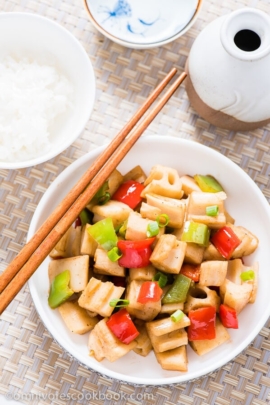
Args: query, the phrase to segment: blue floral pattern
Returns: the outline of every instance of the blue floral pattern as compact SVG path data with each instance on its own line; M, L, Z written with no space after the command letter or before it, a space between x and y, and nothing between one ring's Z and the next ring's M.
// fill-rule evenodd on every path
M146 32L148 27L154 25L158 18L153 21L148 22L140 18L135 18L135 23L136 24L132 23L132 9L130 3L125 0L118 0L113 6L112 10L107 6L99 6L99 13L105 13L108 15L103 22L104 24L107 19L112 19L116 20L122 17L131 17L127 22L126 25L126 30L135 35L144 35Z
M123 0L118 0L118 2L114 5L113 9L108 8L110 7L104 6L100 6L99 8L99 12L105 13L109 16L106 18L118 18L123 16L126 17L130 17L132 14L132 10L130 5L127 1ZM105 19L104 23L106 21Z

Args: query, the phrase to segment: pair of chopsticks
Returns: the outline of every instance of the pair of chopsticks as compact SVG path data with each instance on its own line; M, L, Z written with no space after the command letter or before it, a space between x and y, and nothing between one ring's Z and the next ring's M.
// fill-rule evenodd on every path
M96 160L47 219L0 276L0 315L2 313L39 266L49 254L58 242L96 193L112 172L119 164L122 160L173 94L187 76L185 72L180 75L153 108L142 122L138 124L139 121L158 97L177 72L174 67L147 99L131 119L118 134Z

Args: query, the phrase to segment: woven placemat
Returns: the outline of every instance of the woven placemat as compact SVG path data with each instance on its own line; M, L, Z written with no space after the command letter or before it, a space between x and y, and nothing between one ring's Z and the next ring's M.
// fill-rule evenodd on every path
M93 64L97 81L97 95L93 114L80 138L62 154L44 164L21 170L0 170L0 271L2 271L23 246L32 216L42 195L57 175L74 160L100 145L108 143L162 78L174 66L182 72L192 43L201 30L216 17L244 6L253 6L270 13L270 2L266 0L259 1L253 0L205 0L201 14L193 27L182 37L166 46L145 51L128 49L113 43L99 34L89 21L82 0L0 0L0 11L21 11L37 13L56 21L69 30L84 46ZM26 285L0 318L0 404L2 395L29 404L145 404L170 405L175 404L192 405L241 405L262 405L270 402L269 332L270 320L249 347L233 361L211 375L194 382L168 387L136 387L106 378L88 370L63 351L45 328L34 307ZM247 133L236 133L215 128L197 116L190 105L183 87L178 90L145 133L167 135L194 140L217 150L238 164L253 178L269 201L270 196L269 163L270 126Z

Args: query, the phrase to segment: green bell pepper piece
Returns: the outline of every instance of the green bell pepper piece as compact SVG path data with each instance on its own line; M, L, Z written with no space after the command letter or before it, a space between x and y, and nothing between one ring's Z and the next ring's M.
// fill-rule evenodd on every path
M104 249L110 251L113 247L117 246L118 238L115 231L112 220L111 218L106 218L100 221L99 221L87 229L88 233L95 239L97 243L101 245Z
M190 221L186 221L184 226L184 230L181 237L181 240L187 242L195 243L202 246L208 246L209 243L210 231L207 225L200 223Z
M79 217L81 221L82 226L86 225L87 223L89 224L91 223L92 215L88 209L86 208L84 209L83 209L79 215Z
M209 175L196 175L195 174L194 179L202 191L207 192L213 193L217 192L224 191L224 190L218 181L213 177Z
M247 281L254 280L255 276L255 274L253 270L250 270L242 272L240 276L241 280L245 282Z
M52 282L48 299L49 306L54 309L55 308L59 306L63 303L70 297L72 296L74 292L69 288L70 275L70 271L66 270L55 277Z
M178 274L180 275L177 275L172 285L165 295L164 296L162 300L162 304L166 304L177 303L185 302L187 296L192 280L182 274Z

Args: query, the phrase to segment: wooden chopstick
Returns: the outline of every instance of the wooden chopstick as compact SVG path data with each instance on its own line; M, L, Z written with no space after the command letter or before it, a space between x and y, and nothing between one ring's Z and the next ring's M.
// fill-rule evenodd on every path
M40 228L37 232L5 270L0 277L1 294L0 295L0 315L2 313L35 271L38 267L49 254L53 248L76 219L82 210L96 193L100 187L122 160L138 139L183 81L187 75L185 72L180 75L157 103L144 120L132 131L136 124L152 104L171 79L176 74L176 69L172 69L135 115L105 150L77 184L64 199ZM125 139L129 132L131 134Z

